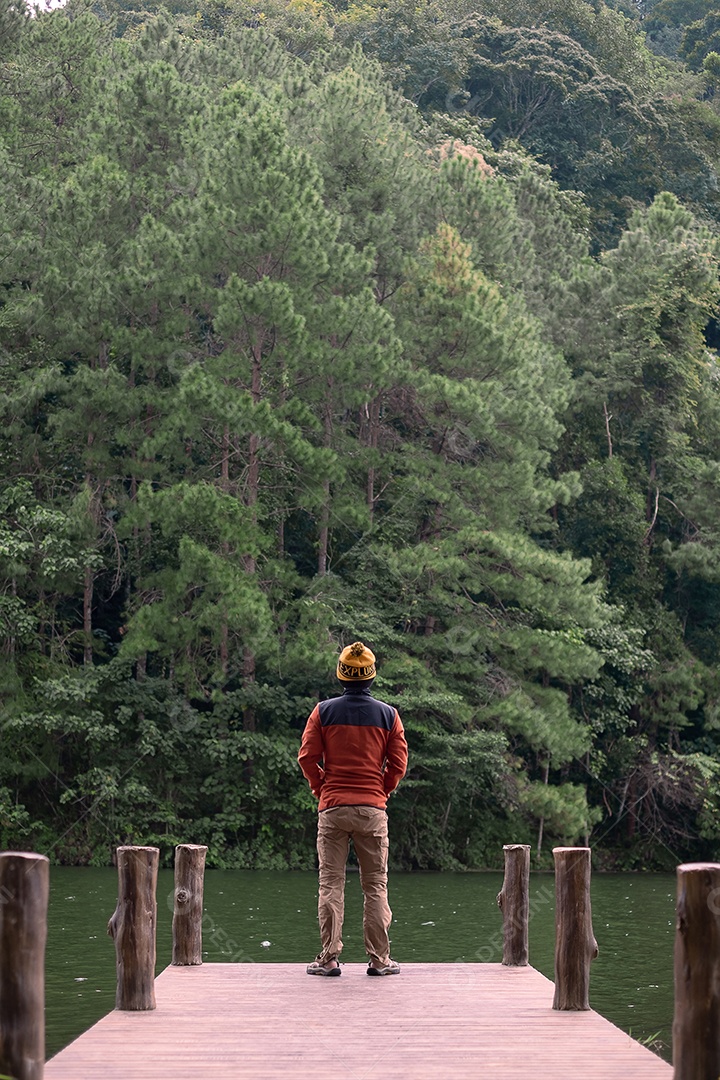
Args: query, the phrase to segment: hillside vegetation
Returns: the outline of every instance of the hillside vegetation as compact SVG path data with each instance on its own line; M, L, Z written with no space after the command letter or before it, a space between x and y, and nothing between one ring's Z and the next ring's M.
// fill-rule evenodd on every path
M179 0L165 9L99 0L32 16L16 3L0 0L0 846L44 850L59 862L107 864L116 843L206 843L214 867L305 867L314 864L314 801L295 763L300 733L314 701L337 692L333 671L339 647L361 637L378 655L377 695L397 704L409 735L411 771L392 801L394 863L411 869L497 866L503 842L532 842L544 866L553 843L590 843L605 867L659 867L720 854L720 369L716 360L720 210L720 15L715 0L663 0L652 8L567 1L329 3L318 0Z

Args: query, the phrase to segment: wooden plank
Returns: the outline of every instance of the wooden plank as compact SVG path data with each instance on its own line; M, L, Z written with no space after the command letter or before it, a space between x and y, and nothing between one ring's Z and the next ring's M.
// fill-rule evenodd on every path
M255 1080L319 1080L372 1080L389 1075L402 1080L475 1080L526 1080L530 1074L549 1080L670 1080L673 1068L594 1012L560 1012L552 1010L553 984L532 967L514 968L496 964L405 964L399 976L369 979L362 964L344 965L341 978L308 977L300 964L210 964L199 967L168 967L156 982L157 1009L152 1013L111 1013L45 1065L45 1080L173 1080L182 1075L210 1080L251 1077Z

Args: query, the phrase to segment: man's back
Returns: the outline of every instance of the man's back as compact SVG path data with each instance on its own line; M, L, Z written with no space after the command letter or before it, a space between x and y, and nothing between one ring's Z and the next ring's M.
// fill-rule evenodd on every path
M299 762L314 791L320 798L319 810L342 805L365 805L385 809L388 796L403 776L407 762L407 750L402 723L396 708L373 697L368 687L347 687L341 696L319 703L310 715L303 739Z

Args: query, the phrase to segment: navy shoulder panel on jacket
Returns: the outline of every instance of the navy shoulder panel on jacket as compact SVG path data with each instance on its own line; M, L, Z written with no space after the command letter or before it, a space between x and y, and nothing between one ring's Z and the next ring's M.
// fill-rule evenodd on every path
M395 709L386 703L367 695L350 694L329 699L319 704L320 723L323 728L336 725L370 727L380 728L389 732L392 728L395 721Z

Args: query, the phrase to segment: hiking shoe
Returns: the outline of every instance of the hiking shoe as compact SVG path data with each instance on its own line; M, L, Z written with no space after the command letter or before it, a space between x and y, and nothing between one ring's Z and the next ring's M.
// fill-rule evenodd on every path
M307 966L306 971L308 975L331 976L341 976L341 969L339 964L335 967L330 967L326 965L321 965L317 960Z
M385 966L375 967L372 963L368 966L367 975L372 976L380 976L396 974L400 972L400 964L390 958Z

